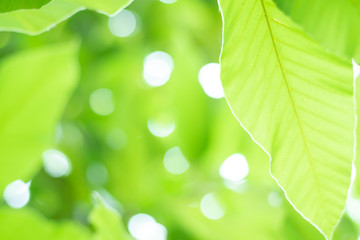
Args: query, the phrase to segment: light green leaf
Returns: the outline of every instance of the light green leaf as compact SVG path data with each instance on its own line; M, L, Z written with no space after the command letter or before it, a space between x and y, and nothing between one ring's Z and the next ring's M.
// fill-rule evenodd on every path
M275 0L280 9L293 18L294 21L303 27L308 34L321 43L327 48L338 55L349 59L354 58L360 63L360 0Z
M67 239L86 240L90 239L91 235L90 231L83 226L77 223L69 221L56 222L50 221L46 219L36 211L26 208L17 210L4 207L0 209L0 233L1 239L12 240L26 239L33 240L62 240Z
M125 231L121 217L117 212L105 203L96 192L94 195L96 201L96 205L90 215L89 218L90 221L95 228L96 229L96 233L94 237L95 240L130 240L132 239Z
M353 154L354 106L352 96L353 89L351 65L329 54L295 26L293 22L281 13L271 0L219 0L224 20L223 46L221 58L221 75L226 97L235 115L241 124L258 144L268 153L271 159L271 173L285 192L288 199L299 212L329 238L342 213L349 188Z
M133 0L103 0L99 1L95 0L54 0L40 9L24 10L0 14L0 31L11 31L24 33L33 35L38 34L50 29L70 17L77 12L86 9L97 11L108 15L112 15L128 5Z
M38 170L41 165L41 153L52 145L56 125L73 90L76 85L78 77L77 48L78 44L72 43L58 44L16 54L2 61L0 65L0 158L1 162L0 175L0 191L9 183L17 179L29 180Z
M5 12L7 12L22 9L30 9L39 8L46 4L50 2L52 0L33 0L29 1L19 0L0 0L0 13Z

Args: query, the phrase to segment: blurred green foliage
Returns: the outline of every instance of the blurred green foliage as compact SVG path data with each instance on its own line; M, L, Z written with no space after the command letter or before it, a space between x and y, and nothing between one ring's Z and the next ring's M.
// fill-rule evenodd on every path
M54 178L41 169L35 174L22 180L27 181L31 179L30 200L26 207L18 210L10 209L2 199L0 211L0 235L2 239L103 239L121 239L121 234L128 238L128 229L120 224L127 225L133 215L143 213L150 215L166 228L168 240L200 239L208 240L231 239L271 240L276 239L323 239L319 232L304 219L288 204L282 192L268 172L269 159L266 155L250 138L233 116L224 98L212 99L205 94L198 80L199 69L206 64L218 61L221 45L221 18L216 0L180 0L172 4L166 4L156 0L140 0L132 3L127 9L135 13L137 24L134 33L124 38L114 36L108 28L108 16L89 11L81 12L47 32L37 36L0 32L0 49L1 65L6 65L8 57L30 49L37 50L46 46L80 40L79 61L80 81L70 99L57 127L52 130L57 133L53 139L51 148L57 149L67 155L71 162L71 172L66 177ZM143 63L145 56L155 51L163 51L169 54L174 62L174 69L168 82L162 87L151 87L143 81ZM241 153L246 157L250 171L244 183L230 186L219 174L219 168L225 159L235 153ZM165 169L163 162L166 151L175 146L179 147L190 165L189 169L181 175L173 175ZM99 89L111 89L114 111L105 116L96 114L88 103L93 92ZM212 193L224 210L224 216L216 220L207 219L200 210L201 200L207 193ZM175 123L175 129L168 137L160 138L150 133L147 124L149 119L169 119ZM334 235L334 240L357 239L359 226L344 215ZM26 118L21 121L22 126L35 131L36 119ZM95 190L107 204L98 201L94 211L92 194ZM19 74L33 61L19 64ZM70 74L63 69L60 75L65 74L63 85ZM50 62L43 64L44 71L54 65ZM36 113L44 119L47 115L47 110ZM105 205L109 205L123 217L118 216ZM59 87L48 93L52 95L59 93ZM19 152L23 151L20 137L18 139ZM16 79L19 89L24 79ZM42 109L38 106L32 108L34 112Z

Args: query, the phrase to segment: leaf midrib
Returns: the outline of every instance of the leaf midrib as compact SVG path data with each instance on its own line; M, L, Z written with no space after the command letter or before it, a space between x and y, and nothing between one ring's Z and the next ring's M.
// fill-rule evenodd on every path
M263 8L264 15L269 32L271 39L274 51L275 51L276 57L279 64L279 67L281 71L283 80L284 80L289 96L297 121L302 137L304 144L309 160L312 171L314 176L315 184L317 188L320 195L320 200L323 204L324 203L320 188L320 183L318 179L313 161L313 160L310 153L306 139L300 119L296 108L295 102L292 95L286 76L280 57L272 30L267 11L265 5L264 0L260 0L262 8Z

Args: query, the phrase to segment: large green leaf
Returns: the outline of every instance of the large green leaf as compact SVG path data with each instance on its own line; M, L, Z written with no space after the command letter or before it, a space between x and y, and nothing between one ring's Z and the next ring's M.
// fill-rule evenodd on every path
M86 9L93 10L110 15L114 14L129 4L133 0L103 0L99 1L95 0L54 0L40 9L33 9L4 13L0 14L0 31L11 31L20 32L28 34L39 34L53 27L70 17L77 12Z
M236 117L253 138L268 154L271 159L271 173L285 192L288 199L297 210L328 238L331 234L342 213L349 188L353 153L354 106L352 98L353 87L351 65L329 54L295 26L293 22L281 13L271 0L219 0L224 20L223 45L221 60L222 79L226 97Z
M46 4L50 2L50 0L33 0L29 1L19 0L0 0L0 12L7 12L22 9L30 9L39 8Z
M0 174L0 192L5 185L17 179L29 180L33 175L41 166L41 155L44 150L51 146L56 125L71 94L77 82L78 77L77 48L78 44L72 43L59 44L23 52L14 55L2 61L0 68L0 159L1 163Z
M309 35L313 37L326 47L340 56L348 57L349 59L354 58L360 63L360 0L275 0L280 9L293 18L295 22L301 25Z

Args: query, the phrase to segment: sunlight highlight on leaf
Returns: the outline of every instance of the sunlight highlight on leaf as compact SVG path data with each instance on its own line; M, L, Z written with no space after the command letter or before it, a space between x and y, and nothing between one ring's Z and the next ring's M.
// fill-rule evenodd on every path
M236 183L240 183L241 181L245 179L249 172L249 167L246 159L244 155L237 153L228 157L221 165L219 169L219 172L222 177L226 180L231 181Z
M353 62L353 67L354 79L357 79L360 75L360 65L358 65L353 59L352 64Z
M268 194L268 204L269 202L270 206L275 207L279 207L283 204L283 200L281 196L280 197L279 193L273 191Z
M349 197L346 208L346 211L347 213L350 217L352 219L359 224L360 224L360 199L352 197Z
M105 116L109 115L115 110L115 106L113 96L113 92L110 90L105 88L101 88L94 91L91 95L89 101L90 106L94 113L99 114L97 115Z
M16 180L8 185L5 189L4 192L4 198L6 202L10 207L18 209L23 207L29 202L30 198L30 191L29 189L31 182L25 183L21 180Z
M212 220L217 220L223 217L225 213L225 212L224 208L223 208L215 197L213 193L207 193L201 200L200 205L200 209L203 215L208 218Z
M167 4L171 4L176 2L178 0L161 0L159 1Z
M129 231L132 236L137 240L166 240L167 232L166 228L162 225L156 222L154 218L152 216L142 213L141 213L131 217L128 224Z
M201 85L204 91L209 97L217 99L225 97L224 96L223 88L222 86L220 78L220 65L217 63L209 63L204 66L200 69L198 78Z
M173 174L177 174L176 175L184 173L190 166L190 165L183 154L179 147L173 147L166 152L164 158L164 165L167 171Z
M147 123L148 128L152 135L159 137L166 137L170 135L175 129L175 124L174 122L164 123L151 119L149 119Z
M64 176L66 176L70 173L71 169L71 164L67 156L63 153L57 150L53 149L49 149L42 154L44 168L47 173L51 176L56 178Z
M159 87L163 85L169 80L174 67L174 65L172 57L168 54L164 52L160 51L157 51L152 53L147 56L146 57L144 61L144 66L143 75L146 83L150 86L155 87Z
M130 11L126 10L121 11L115 15L110 17L108 23L109 28L112 33L116 36L121 37L127 37L129 36L135 31L136 27L136 18L134 14Z

